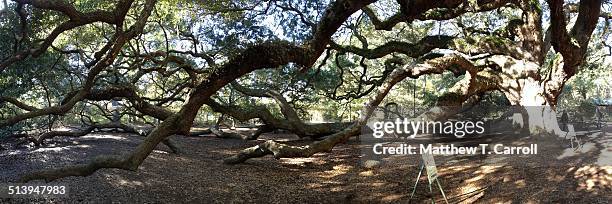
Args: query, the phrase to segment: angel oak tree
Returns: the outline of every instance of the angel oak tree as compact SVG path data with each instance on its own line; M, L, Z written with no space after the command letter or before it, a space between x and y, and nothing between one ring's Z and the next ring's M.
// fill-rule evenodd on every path
M12 48L0 63L0 74L8 73L25 61L53 54L78 57L63 66L80 66L80 73L66 68L67 73L81 76L78 88L64 93L59 103L42 108L3 94L1 102L12 104L21 111L8 116L3 113L0 127L8 127L43 116L67 114L80 102L124 99L130 103L131 114L156 118L160 121L139 146L129 154L121 156L101 156L86 164L36 172L23 176L21 182L42 179L49 181L69 176L87 176L102 168L115 168L135 171L159 143L176 134L189 135L198 112L205 104L213 110L241 120L260 118L265 124L254 136L234 135L229 137L252 139L262 132L272 129L286 129L302 137L327 137L304 146L293 146L271 141L244 150L224 161L230 164L241 163L251 158L272 155L276 157L309 157L318 152L331 151L334 146L358 134L361 128L395 85L405 79L449 71L462 78L437 99L436 108L424 113L421 117L436 118L446 117L454 113L443 107L459 106L477 102L476 98L492 91L501 91L512 105L542 107L537 111L528 113L530 130L551 133L560 131L555 119L555 108L565 83L576 74L584 60L590 40L600 18L609 19L610 14L601 12L602 0L582 0L575 5L559 0L549 0L544 4L534 0L452 0L434 1L412 0L381 1L369 0L338 0L327 3L321 10L321 3L308 1L297 3L291 1L235 2L229 0L189 7L171 0L122 0L89 7L80 2L29 0L14 0L13 20L5 21L14 23ZM345 71L337 57L349 53L360 58L364 70L356 83L356 90L342 97L332 93L335 98L367 98L358 119L350 124L314 125L304 123L282 93L272 89L252 89L238 82L239 78L257 70L290 66L299 67L305 72L318 65L326 65L331 55L335 55L337 67ZM288 36L295 35L298 39L290 42L257 30L239 33L246 24L235 19L254 19L275 12L287 12L296 26L283 26ZM271 97L279 106L283 117L277 118L263 106L247 107L219 102L214 96L228 84L246 97ZM421 23L430 21L450 23L458 27L457 32L427 32L417 40L392 39L381 42L374 36L365 32L398 33L398 27L413 29ZM156 82L172 87L158 98L143 97L138 82L150 75L182 83ZM461 20L465 16L490 15L495 11L509 11L497 20L498 26L481 26ZM100 41L77 43L58 42L84 28L96 30L91 37ZM163 19L179 13L163 13L173 6L197 9L182 19L190 23L181 24ZM382 76L367 78L365 60L384 61ZM194 25L213 30L215 24L226 24L228 28L225 35L212 31L202 37L193 35ZM357 39L361 46L337 42L347 35ZM48 25L37 25L31 18L62 20ZM48 28L45 37L28 32L37 26ZM376 3L393 3L397 8L378 10ZM178 42L190 44L190 50L178 49ZM168 104L182 102L173 111ZM210 129L216 135L227 135L217 129ZM229 49L208 48L212 45L225 46ZM568 26L568 17L574 17L573 26ZM236 39L250 38L247 44ZM216 41L215 36L222 36L223 40ZM86 47L89 42L97 46ZM195 58L205 63L196 63Z

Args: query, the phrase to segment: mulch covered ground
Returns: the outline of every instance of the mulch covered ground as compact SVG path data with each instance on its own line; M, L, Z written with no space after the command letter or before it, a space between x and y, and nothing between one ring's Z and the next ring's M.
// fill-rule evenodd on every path
M91 176L66 178L50 183L69 186L69 198L52 198L34 200L39 202L154 203L198 202L203 203L369 203L375 202L408 203L419 165L419 156L398 156L389 158L379 165L367 168L363 166L361 144L354 139L336 147L332 153L320 153L311 158L277 160L270 156L251 160L239 165L223 165L221 160L244 148L252 146L269 139L293 140L292 135L268 134L255 141L246 141L208 137L172 137L184 150L178 155L167 153L167 147L160 145L136 172L109 169L101 170ZM601 160L611 152L612 134L590 139L582 153L569 152L560 146L554 155L557 159L544 165L517 165L530 158L518 157L497 165L485 166L469 159L438 165L440 180L451 203L609 203L612 199L612 166L601 165ZM54 142L43 148L30 148L3 142L4 150L0 150L0 183L12 182L25 173L37 170L86 162L96 155L126 153L135 147L143 138L135 135L99 133L80 138L55 138ZM422 177L413 202L426 204L432 196L425 187L426 178ZM0 203L7 202L30 202L33 200L13 199L0 199ZM440 193L434 193L435 202L442 202ZM297 144L306 144L312 141L303 140L290 142Z

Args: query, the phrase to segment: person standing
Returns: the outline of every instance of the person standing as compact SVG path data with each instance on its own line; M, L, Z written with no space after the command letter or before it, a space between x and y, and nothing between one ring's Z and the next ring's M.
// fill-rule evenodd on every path
M561 129L564 131L568 131L567 129L568 117L569 119L567 112L564 110L560 119L561 125Z

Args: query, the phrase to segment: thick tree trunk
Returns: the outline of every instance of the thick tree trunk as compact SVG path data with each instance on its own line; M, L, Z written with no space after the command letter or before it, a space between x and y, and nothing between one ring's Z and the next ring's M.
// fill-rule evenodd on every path
M531 135L554 134L560 136L565 133L561 130L557 121L556 112L556 100L546 99L545 90L541 82L530 78L518 80L522 82L521 85L504 92L512 105L519 106L521 107L521 118L516 117L514 120L521 123L523 128Z

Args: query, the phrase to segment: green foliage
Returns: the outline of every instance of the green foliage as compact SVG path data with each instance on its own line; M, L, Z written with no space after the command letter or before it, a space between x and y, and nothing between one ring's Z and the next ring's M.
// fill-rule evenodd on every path
M219 70L214 63L222 64L235 57L248 46L265 41L281 40L299 44L309 41L313 34L311 25L320 19L329 1L299 0L270 1L248 0L213 0L197 1L159 0L143 32L124 46L116 60L96 78L94 90L115 85L135 86L139 96L171 111L178 111L193 85L177 92L178 87L191 81L200 82L208 74ZM397 53L378 59L365 59L355 54L330 51L327 56L308 69L291 64L278 68L254 71L241 78L240 83L254 89L268 89L280 91L305 120L318 113L326 121L353 120L357 112L393 67L388 67L385 62L396 57L408 63L414 59ZM14 64L0 74L0 95L17 98L21 101L40 107L59 104L69 92L79 89L91 68L84 65L92 60L95 55L115 34L115 26L104 23L94 23L62 33L44 54ZM334 42L346 46L371 49L392 41L419 43L424 36L440 35L455 36L462 39L454 41L456 48L471 49L475 42L487 41L500 46L514 44L513 33L516 25L522 23L523 13L515 8L503 8L485 12L465 14L458 18L444 21L415 21L411 23L400 23L390 31L377 31L364 13L351 16L333 36ZM45 11L27 6L27 37L17 39L22 31L18 15L12 10L0 19L0 58L6 59L21 51L36 47L59 25L70 19L58 12ZM561 97L560 105L579 106L589 110L588 99L596 97L609 97L600 90L610 90L610 81L600 80L611 78L609 68L601 59L602 37L595 37L589 50L588 59L580 72L569 81ZM383 103L395 102L407 106L414 105L416 109L423 109L431 106L456 83L464 77L446 73L407 80L397 84ZM244 96L226 86L214 96L222 102L247 108L251 105L267 105L275 116L282 117L279 107L271 100ZM98 123L109 119L108 102L85 101L79 104L63 119L68 122L80 123L80 112ZM112 11L118 1L82 0L68 0L82 13L99 10ZM398 9L397 1L383 0L373 5L381 19L390 18ZM125 30L139 17L144 1L135 1L126 18ZM503 94L496 93L487 94L481 103L492 106L508 103ZM0 120L25 112L9 104L4 102L0 106ZM16 125L9 132L45 126L45 117ZM546 76L557 56L550 54L541 75ZM436 9L428 12L425 16L440 16L448 10ZM164 52L173 52L166 55L182 57L180 62L168 60ZM81 50L80 54L63 54L57 50ZM185 71L186 66L202 74L194 77ZM165 103L155 99L174 97L182 99ZM537 10L546 9L537 1L530 1ZM205 107L200 111L200 117L205 117L211 110ZM143 122L155 122L150 116L137 118ZM132 104L124 100L125 109L133 111ZM197 54L209 56L215 62L211 63ZM596 35L603 35L605 28L600 26ZM194 52L192 55L179 52Z

